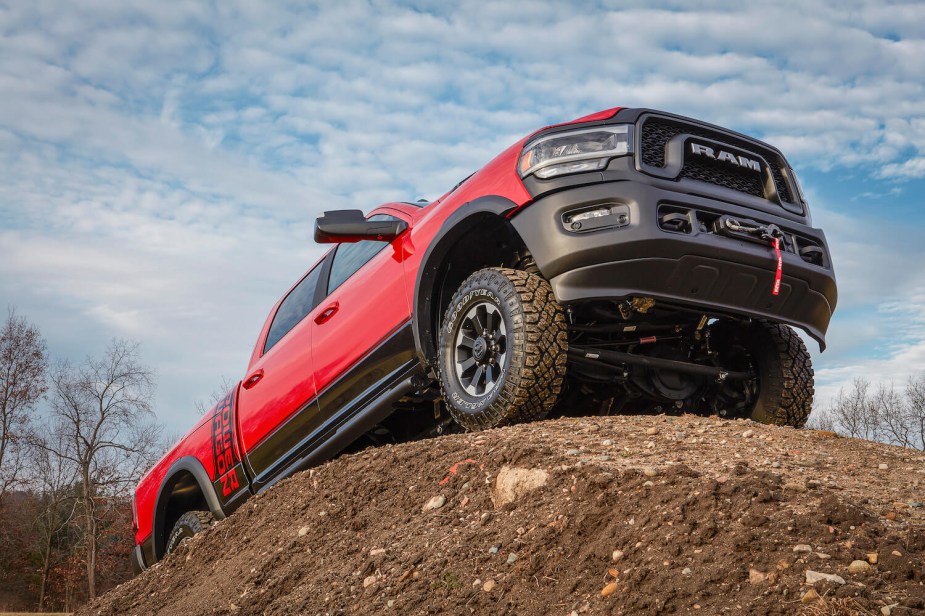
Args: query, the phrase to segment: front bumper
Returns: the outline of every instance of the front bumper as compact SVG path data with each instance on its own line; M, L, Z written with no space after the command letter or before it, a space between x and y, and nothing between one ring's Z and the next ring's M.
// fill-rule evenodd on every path
M823 231L793 221L731 203L668 190L646 183L628 180L580 186L545 195L516 214L511 221L532 254L541 273L548 279L559 302L565 304L596 299L619 299L634 296L651 297L664 303L690 308L715 316L731 315L765 319L799 327L817 340L823 349L825 334L837 301L837 287ZM693 228L686 232L672 232L660 226L659 217L666 207L718 215L730 215L776 225L786 234L811 242L823 250L822 265L808 263L796 253L783 252L783 278L778 296L771 294L777 260L770 246ZM600 204L618 205L629 217L622 226L584 232L572 232L562 220L571 212Z

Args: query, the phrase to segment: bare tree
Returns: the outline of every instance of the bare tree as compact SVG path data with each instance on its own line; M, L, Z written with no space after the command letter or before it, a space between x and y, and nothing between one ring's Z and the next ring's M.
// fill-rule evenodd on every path
M44 610L48 587L48 580L54 559L56 537L63 532L74 517L77 501L74 490L77 478L76 467L67 458L59 456L55 452L67 450L67 444L61 441L65 436L59 432L44 436L35 435L34 439L42 439L40 446L33 447L31 453L31 482L40 499L40 510L33 523L36 543L35 551L41 564L38 603L37 607L40 612Z
M6 320L0 332L0 502L8 490L21 481L26 452L25 448L31 413L46 390L47 355L45 342L38 329L10 309Z
M807 424L807 428L817 430L832 432L836 432L835 420L831 412L823 407L818 407L813 409Z
M223 375L220 379L218 386L210 393L208 401L200 399L196 400L194 404L199 415L203 415L212 408L215 404L224 399L230 390L235 386L235 382Z
M135 482L159 452L157 445L161 428L153 422L151 403L154 387L152 371L140 363L138 356L138 344L113 339L101 358L88 358L78 367L65 362L59 365L52 376L52 414L50 430L56 438L38 443L53 454L74 464L79 486L78 504L82 523L89 599L96 597L97 560L99 552L100 522L105 516L105 507Z
M839 431L852 437L873 440L877 440L881 434L880 418L879 409L874 403L869 393L870 382L859 377L854 380L852 388L846 395L845 390L840 390L830 409L835 425Z
M925 371L917 376L909 378L905 391L905 404L906 418L911 431L910 446L925 451Z
M876 407L880 424L880 432L882 440L894 444L905 447L911 447L914 441L913 428L908 416L904 396L896 392L893 383L886 385L881 383L871 400L871 404Z

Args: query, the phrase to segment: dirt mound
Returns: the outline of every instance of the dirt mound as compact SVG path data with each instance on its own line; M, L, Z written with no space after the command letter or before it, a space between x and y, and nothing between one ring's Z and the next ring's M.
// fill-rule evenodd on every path
M249 502L228 519L190 541L158 565L83 609L83 614L296 614L573 614L590 613L911 614L925 612L925 456L910 451L813 432L686 416L564 419L364 451L299 474Z

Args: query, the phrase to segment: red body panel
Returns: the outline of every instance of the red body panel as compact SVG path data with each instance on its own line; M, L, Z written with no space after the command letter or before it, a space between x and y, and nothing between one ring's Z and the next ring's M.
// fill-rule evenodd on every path
M528 205L531 198L516 171L517 162L527 137L509 147L456 189L423 208L401 203L386 204L374 212L391 214L410 222L410 229L365 265L328 297L263 357L263 345L279 302L269 314L252 353L245 380L260 369L264 371L260 382L250 389L237 388L235 450L239 460L327 385L352 366L380 341L411 317L415 281L426 249L448 217L462 205L479 197L491 195L508 199L518 208ZM137 524L136 543L141 544L150 537L158 492L172 464L183 456L193 456L201 462L212 482L217 479L213 456L211 422L215 409L202 418L141 480L136 490ZM580 118L566 124L611 118L619 109L615 108ZM316 318L336 301L340 310L322 323L316 323Z
M143 542L151 535L155 504L159 490L172 464L182 457L187 456L195 457L201 462L212 480L216 478L213 457L211 423L213 411L209 411L200 419L192 429L145 474L139 482L135 495L138 520L138 527L136 533L136 545Z
M241 388L237 416L239 442L244 452L248 452L259 443L280 423L299 408L315 397L315 386L312 365L312 320L307 318L297 325L264 355L260 356L266 334L262 335L255 350L256 358L250 365L244 381L261 371L262 379L249 389Z
M322 302L306 319L313 327L314 371L316 384L319 391L323 390L400 325L410 319L411 311L404 282L405 240L401 236L380 252ZM316 322L317 317L330 306L339 306L338 311L322 322ZM409 255L412 260L417 255Z

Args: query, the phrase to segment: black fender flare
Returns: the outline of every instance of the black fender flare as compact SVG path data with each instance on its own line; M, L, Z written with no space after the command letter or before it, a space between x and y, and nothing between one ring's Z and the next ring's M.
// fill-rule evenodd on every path
M170 467L160 485L155 502L152 530L152 535L154 539L154 554L157 561L164 557L166 549L165 522L167 506L172 491L183 471L190 473L196 481L209 508L217 521L226 517L212 483L202 463L196 457L188 455L178 458Z
M412 326L415 346L420 360L427 366L432 366L436 358L436 350L434 342L433 290L439 282L439 276L444 260L459 239L488 215L506 219L509 214L519 206L514 202L502 196L490 195L477 198L464 204L457 209L445 220L440 229L431 241L422 258L416 279L412 315Z

